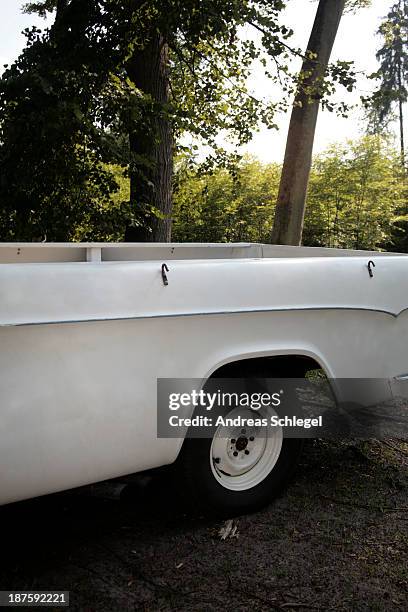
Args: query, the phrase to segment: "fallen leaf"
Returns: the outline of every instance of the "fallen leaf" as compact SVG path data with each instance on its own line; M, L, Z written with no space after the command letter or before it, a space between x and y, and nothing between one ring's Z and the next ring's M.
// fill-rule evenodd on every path
M219 529L218 534L221 540L225 540L228 538L238 537L239 536L239 532L237 531L238 525L238 524L231 519L230 519L226 521L225 521L224 525Z

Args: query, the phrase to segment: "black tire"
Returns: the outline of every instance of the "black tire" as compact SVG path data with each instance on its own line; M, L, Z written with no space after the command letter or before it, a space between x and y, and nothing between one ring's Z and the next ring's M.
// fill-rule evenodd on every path
M292 477L297 465L304 441L300 439L284 438L282 448L277 462L272 470L266 478L253 488L242 491L233 491L226 488L216 480L210 465L210 455L211 439L186 439L177 462L177 475L182 494L189 506L195 510L208 515L227 517L253 512L260 509L269 503L277 496Z
M195 511L209 515L228 517L252 512L260 509L272 501L283 489L293 476L304 444L304 439L284 437L278 459L268 475L260 482L251 488L237 491L228 489L217 480L213 472L210 461L212 438L191 438L186 437L175 467L180 493L184 503ZM271 374L270 370L255 366L253 371L248 371L233 373L227 372L219 375L226 378L241 377L248 381L256 379L268 378ZM287 402L285 411L288 415L295 407L298 401L295 393L291 391L289 402ZM301 363L297 370L293 371L292 376L300 378L304 377L306 371ZM274 368L273 373L276 378L284 378L287 372ZM279 415L284 416L280 411Z

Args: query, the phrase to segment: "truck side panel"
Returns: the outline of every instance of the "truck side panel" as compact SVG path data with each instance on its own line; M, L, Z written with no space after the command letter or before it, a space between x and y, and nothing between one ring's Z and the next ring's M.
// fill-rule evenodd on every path
M234 360L265 355L304 354L317 360L329 376L348 377L393 377L408 370L408 315L405 311L397 317L382 312L340 309L304 311L249 312L104 321L1 327L0 332L0 504L65 489L170 463L176 459L181 445L181 440L156 439L156 377L206 377L219 366Z

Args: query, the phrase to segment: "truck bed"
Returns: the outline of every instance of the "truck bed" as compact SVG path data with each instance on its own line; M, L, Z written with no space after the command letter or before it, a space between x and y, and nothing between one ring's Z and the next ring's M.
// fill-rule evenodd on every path
M130 261L181 260L275 258L337 257L380 256L394 256L399 254L371 251L366 251L313 247L300 247L254 243L231 243L227 244L207 243L1 243L0 248L0 264L15 263L34 263Z
M179 454L182 439L157 437L157 379L198 379L202 382L228 364L239 364L252 360L279 360L308 359L331 379L355 378L372 379L388 402L394 384L403 389L408 387L408 260L405 255L357 251L248 244L21 244L0 244L0 504L96 482L173 463Z

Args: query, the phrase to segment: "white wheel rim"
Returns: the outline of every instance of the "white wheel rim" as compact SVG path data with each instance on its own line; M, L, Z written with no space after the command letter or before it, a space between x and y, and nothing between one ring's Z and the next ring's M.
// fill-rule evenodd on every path
M222 486L232 491L244 491L253 488L265 479L275 467L281 453L283 437L282 427L246 426L241 427L224 425L220 425L215 432L210 449L210 463L213 475ZM255 413L247 409L233 409L224 417L228 419L239 417L247 419L268 418L277 414L272 408L268 408L268 412L260 410Z

